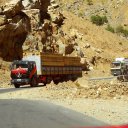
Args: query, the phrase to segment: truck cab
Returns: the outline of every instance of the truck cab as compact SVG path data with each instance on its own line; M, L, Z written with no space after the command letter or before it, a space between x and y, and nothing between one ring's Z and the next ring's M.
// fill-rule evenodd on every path
M120 61L113 61L111 64L111 74L115 76L122 75L122 68L124 64Z
M111 74L115 76L124 75L128 75L128 62L125 58L124 61L116 61L112 62L111 67Z
M31 86L35 86L37 83L37 76L36 63L34 61L30 61L16 60L18 61L14 61L11 66L11 83L14 84L15 87L18 88L22 85L25 85L30 84Z

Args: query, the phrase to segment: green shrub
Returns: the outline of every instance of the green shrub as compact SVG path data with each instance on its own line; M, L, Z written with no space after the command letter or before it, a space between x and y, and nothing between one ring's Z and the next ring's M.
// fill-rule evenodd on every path
M87 0L87 4L89 5L93 5L93 1L91 0Z
M108 22L107 17L106 16L92 15L91 18L91 22L95 24L101 26L99 25L103 25L103 24Z
M126 29L124 29L123 32L124 36L127 37L128 37L128 30Z
M113 27L109 25L108 25L106 29L107 30L113 33L115 33L115 31Z
M83 17L85 15L81 12L79 12L78 15L78 17Z
M122 34L126 37L128 37L128 30L124 28L124 27L120 25L120 27L119 25L116 29L116 33L118 33Z
M108 23L107 17L106 16L102 16L102 20L104 23Z
M122 33L124 29L123 26L122 27L121 25L116 28L116 33Z
M80 84L77 82L74 84L78 87L80 87Z

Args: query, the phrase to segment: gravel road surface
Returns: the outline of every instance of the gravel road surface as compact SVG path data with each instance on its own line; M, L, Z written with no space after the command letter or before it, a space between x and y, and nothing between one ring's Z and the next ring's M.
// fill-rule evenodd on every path
M74 127L76 128L82 126L96 126L105 125L105 124L88 116L86 116L82 114L57 105L44 101L25 100L18 100L14 99L12 100L8 100L2 99L4 100L0 100L0 116L1 114L0 120L0 124L1 128L69 128Z

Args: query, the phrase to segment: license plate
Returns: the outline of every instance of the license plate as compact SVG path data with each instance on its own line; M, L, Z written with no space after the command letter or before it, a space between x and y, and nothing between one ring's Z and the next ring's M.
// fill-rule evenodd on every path
M17 82L21 82L21 79L17 79Z

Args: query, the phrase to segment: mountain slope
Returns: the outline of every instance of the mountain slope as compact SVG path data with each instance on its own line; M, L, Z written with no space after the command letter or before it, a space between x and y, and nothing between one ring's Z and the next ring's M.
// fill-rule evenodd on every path
M73 13L70 13L66 11L63 12L63 13L66 18L63 27L63 31L67 33L69 35L71 35L73 29L78 31L77 32L81 35L82 35L82 39L76 39L76 43L78 43L82 50L87 60L92 60L90 59L94 56L96 56L97 60L97 69L98 67L101 71L103 67L104 70L108 70L110 68L110 64L112 60L116 57L128 57L127 53L128 45L128 40L124 38L110 32L104 29L103 27L97 26L88 21L75 16ZM86 48L87 45L89 45L90 46Z

